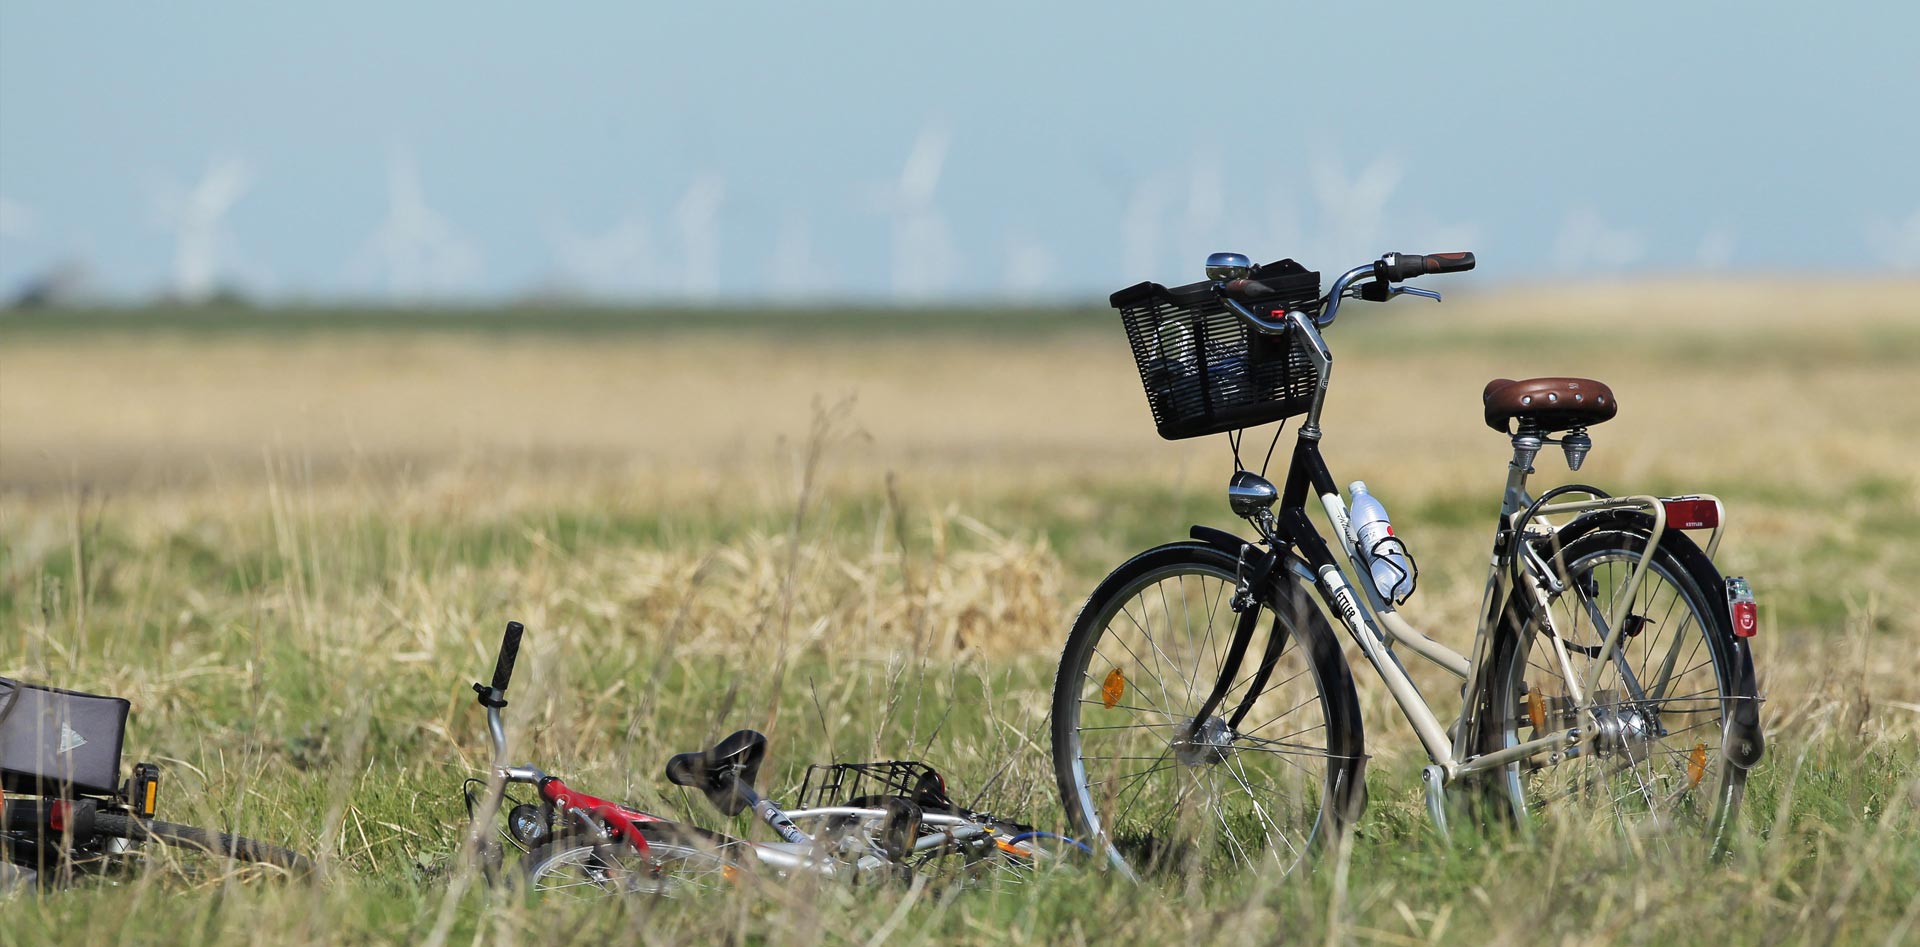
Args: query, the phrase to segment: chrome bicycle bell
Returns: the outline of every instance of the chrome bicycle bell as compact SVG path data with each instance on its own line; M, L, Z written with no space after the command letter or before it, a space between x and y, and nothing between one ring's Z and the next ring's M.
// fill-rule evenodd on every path
M1231 252L1216 252L1209 255L1206 262L1205 271L1207 279L1218 282L1224 282L1245 278L1250 274L1251 266L1249 258L1243 254Z

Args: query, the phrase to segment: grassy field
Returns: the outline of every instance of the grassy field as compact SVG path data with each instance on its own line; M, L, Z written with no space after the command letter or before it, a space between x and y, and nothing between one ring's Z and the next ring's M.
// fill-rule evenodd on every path
M449 887L461 826L460 781L483 766L484 727L465 685L484 674L506 618L530 627L509 714L517 754L586 786L713 827L742 831L660 777L665 757L749 725L773 738L765 787L789 797L810 761L919 755L998 810L1056 822L1045 718L1052 669L1075 609L1106 569L1198 521L1228 528L1225 444L1156 440L1118 326L1100 311L766 313L204 311L0 314L0 674L120 695L135 702L127 756L164 764L163 814L283 842L317 855L325 873L314 883L166 874L0 903L0 943L560 942L614 934L643 942L862 943L1906 943L1920 936L1920 586L1920 331L1912 283L1702 287L1673 284L1493 295L1354 311L1328 334L1337 359L1325 450L1338 479L1366 478L1420 558L1423 585L1407 614L1436 637L1463 648L1471 631L1507 446L1478 420L1486 379L1567 372L1606 379L1624 402L1579 478L1608 488L1719 493L1733 512L1722 568L1751 577L1764 607L1757 647L1771 747L1750 785L1739 848L1725 866L1552 825L1537 836L1435 840L1421 814L1418 745L1380 688L1363 681L1372 801L1350 853L1302 876L1156 879L1140 890L1096 872L958 892L771 885L718 905L528 905ZM1555 456L1543 458L1541 483L1568 478Z

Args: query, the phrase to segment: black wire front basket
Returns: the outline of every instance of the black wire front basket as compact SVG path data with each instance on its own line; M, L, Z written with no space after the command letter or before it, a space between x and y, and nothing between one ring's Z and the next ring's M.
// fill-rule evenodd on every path
M1272 336L1256 332L1217 299L1207 281L1171 288L1146 281L1113 294L1109 301L1120 312L1159 434L1166 439L1183 439L1256 426L1303 414L1311 406L1316 377L1304 343L1290 335ZM1319 275L1288 259L1255 269L1253 276L1280 293L1247 303L1256 313L1318 308Z
M890 796L903 797L923 807L951 810L957 808L948 796L944 779L934 768L924 762L895 760L863 763L816 764L809 767L799 798L801 808L817 808L841 806L876 807L880 799Z

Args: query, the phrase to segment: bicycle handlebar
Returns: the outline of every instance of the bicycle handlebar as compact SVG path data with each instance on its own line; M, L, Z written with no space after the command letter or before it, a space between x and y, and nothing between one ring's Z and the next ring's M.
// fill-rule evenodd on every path
M1372 262L1351 268L1335 279L1317 314L1306 316L1315 327L1327 327L1336 319L1340 303L1356 282L1371 277L1373 281L1364 284L1362 296L1372 301L1384 301L1404 292L1439 299L1438 294L1407 288L1391 287L1387 284L1427 274L1469 271L1477 265L1472 252L1457 251L1428 254L1389 253ZM1290 330L1288 318L1272 319L1253 311L1242 300L1280 295L1274 288L1256 279L1244 278L1230 281L1217 281L1212 284L1214 295L1231 311L1254 330L1269 335L1282 335Z
M509 621L506 626L492 681L492 688L504 694L508 687L517 657L517 651L525 628L519 621Z
M497 657L491 686L477 682L471 686L478 696L478 702L493 711L506 706L505 695L511 679L524 626L519 621L508 621Z
M1376 265L1376 274L1381 278L1391 281L1399 281L1427 274L1461 272L1473 269L1477 263L1472 252L1445 252L1424 255L1420 254L1390 253L1384 255Z

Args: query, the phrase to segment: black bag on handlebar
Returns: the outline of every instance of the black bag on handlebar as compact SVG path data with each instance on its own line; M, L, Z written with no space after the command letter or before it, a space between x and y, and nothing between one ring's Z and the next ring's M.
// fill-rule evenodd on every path
M1257 333L1223 305L1206 281L1170 288L1147 281L1112 294L1109 301L1121 314L1159 435L1172 441L1271 423L1304 413L1312 403L1315 374L1303 344L1288 336L1278 337ZM1247 301L1256 312L1317 308L1320 276L1289 259L1255 268L1251 276L1277 292L1273 297Z
M121 753L130 703L124 699L53 688L0 678L0 789L11 792L67 798L77 795L111 795L119 789Z

